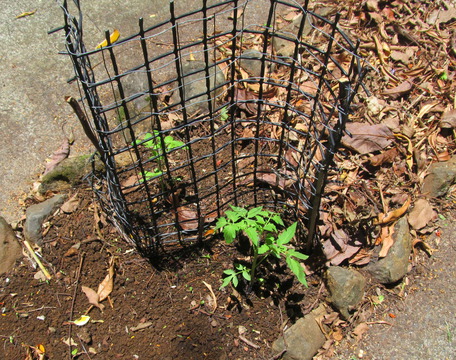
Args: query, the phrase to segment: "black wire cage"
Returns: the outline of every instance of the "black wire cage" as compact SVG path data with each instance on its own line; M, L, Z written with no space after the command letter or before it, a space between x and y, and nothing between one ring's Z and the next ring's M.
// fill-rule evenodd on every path
M338 13L328 19L308 9L308 1L251 0L203 1L200 8L182 15L177 14L174 1L169 1L169 19L146 29L143 18L139 18L138 33L119 39L107 31L105 43L87 50L83 40L83 16L79 0L63 1L67 53L71 57L81 93L79 116L104 165L104 171L93 173L91 180L103 208L111 217L127 240L147 256L154 256L165 250L201 242L211 237L213 224L231 205L249 208L261 206L278 213L288 222L298 222L297 244L310 250L315 241L320 204L326 179L350 113L350 106L361 84L364 71L356 46L340 28ZM247 23L249 9L255 4L267 9L265 18L253 24Z

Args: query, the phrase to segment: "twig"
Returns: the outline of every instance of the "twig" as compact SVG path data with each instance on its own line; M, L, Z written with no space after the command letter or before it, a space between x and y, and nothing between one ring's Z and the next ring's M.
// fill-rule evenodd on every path
M103 152L91 127L87 118L76 99L70 96L66 96L65 101L69 103L72 108L77 116L82 126L85 133L89 139L93 144L101 156Z
M283 349L281 352L275 355L268 360L277 360L281 358L287 350L288 349Z
M90 355L86 349L80 336L77 334L79 340L82 348L89 359L89 360L93 360L92 359Z
M68 334L69 350L69 359L71 360L72 358L72 353L71 346L72 348L71 342L72 322L73 315L75 302L77 293L78 286L84 258L85 254L84 251L81 255L80 261L78 269L76 276L76 280L74 292L70 310L70 314L69 319L70 317Z
M38 265L41 270L46 278L51 281L52 277L42 263L32 248L30 244L27 240L24 240L23 242L30 254Z
M260 346L257 345L247 339L242 335L239 335L239 339L248 345L255 349L260 349Z

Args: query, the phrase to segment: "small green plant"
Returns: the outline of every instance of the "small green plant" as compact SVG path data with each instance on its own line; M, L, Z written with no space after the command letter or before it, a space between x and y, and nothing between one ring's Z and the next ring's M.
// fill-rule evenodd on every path
M153 172L145 171L143 180L147 181L155 177L159 176L163 174L164 166L164 154L176 148L185 148L185 144L181 141L174 139L174 137L170 135L163 137L164 148L162 145L161 139L158 130L154 130L153 133L146 133L142 139L135 140L134 144L140 145L140 144L147 148L151 151L151 156L150 158L155 160L157 164L157 168L155 168Z
M220 115L221 121L225 122L229 117L228 108L226 106L221 109L221 113Z
M295 235L296 231L297 223L293 224L281 232L277 228L285 226L279 214L265 210L261 207L257 207L250 210L240 207L231 206L231 210L226 211L225 216L218 219L215 228L217 230L221 230L227 244L232 244L241 232L246 235L249 240L253 259L250 267L237 263L234 265L234 269L228 269L224 271L225 276L221 288L225 287L231 282L235 288L239 283L239 276L241 276L250 283L251 288L256 280L256 271L258 267L270 254L278 258L285 258L286 263L290 269L296 276L301 283L307 286L306 277L303 268L298 260L306 260L308 256L297 251L290 246L290 242Z

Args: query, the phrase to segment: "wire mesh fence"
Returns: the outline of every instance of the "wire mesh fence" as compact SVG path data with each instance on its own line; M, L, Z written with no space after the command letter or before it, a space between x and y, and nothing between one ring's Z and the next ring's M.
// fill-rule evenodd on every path
M169 2L169 20L146 28L143 19L139 19L138 32L116 41L107 31L105 44L87 50L83 40L83 15L78 0L63 3L67 51L73 62L82 97L79 117L96 147L105 166L104 172L94 172L91 181L105 211L110 214L126 238L147 256L157 255L160 251L200 242L212 237L212 224L231 205L249 208L261 206L281 214L286 221L299 223L298 241L308 248L313 244L326 177L350 112L350 106L362 81L363 70L356 46L338 26L338 14L329 19L308 10L308 5L276 0L264 1L259 0L202 2L201 9L178 15L173 1ZM266 17L253 25L245 25L250 5L259 1L268 8Z

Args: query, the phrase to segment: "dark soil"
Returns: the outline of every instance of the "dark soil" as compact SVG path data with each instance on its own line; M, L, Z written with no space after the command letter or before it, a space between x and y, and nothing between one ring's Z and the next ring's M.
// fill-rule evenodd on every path
M309 277L309 288L305 289L277 264L270 264L276 275L265 278L272 289L264 287L249 294L241 295L229 288L219 290L223 270L231 267L233 260L240 255L235 248L218 241L208 250L196 249L182 261L177 261L175 270L170 269L159 271L142 258L120 238L114 227L108 224L99 228L93 214L99 212L91 201L91 190L78 190L84 200L73 214L60 213L50 220L52 226L46 235L42 249L44 265L52 272L52 281L42 281L34 279L36 271L26 257L11 273L1 277L0 298L2 313L0 320L1 352L3 359L24 359L29 346L43 345L49 359L72 359L70 352L77 348L81 358L112 359L263 359L272 357L271 343L279 336L285 322L301 317L315 307L320 282L318 278ZM90 305L81 288L82 284L96 290L108 273L109 259L115 257L115 274L114 287L110 297L111 307L106 299L103 303L107 306L103 312L94 307L89 313L91 319L87 325L80 327L69 323L87 312ZM242 325L248 330L243 336L259 348L255 348L239 339L239 329ZM152 324L146 328L135 332L131 328L147 322ZM212 286L217 302L215 306L209 289L203 282ZM62 341L71 337L76 344L71 348ZM82 243L77 251L68 250L78 242ZM91 347L97 354L88 352Z

